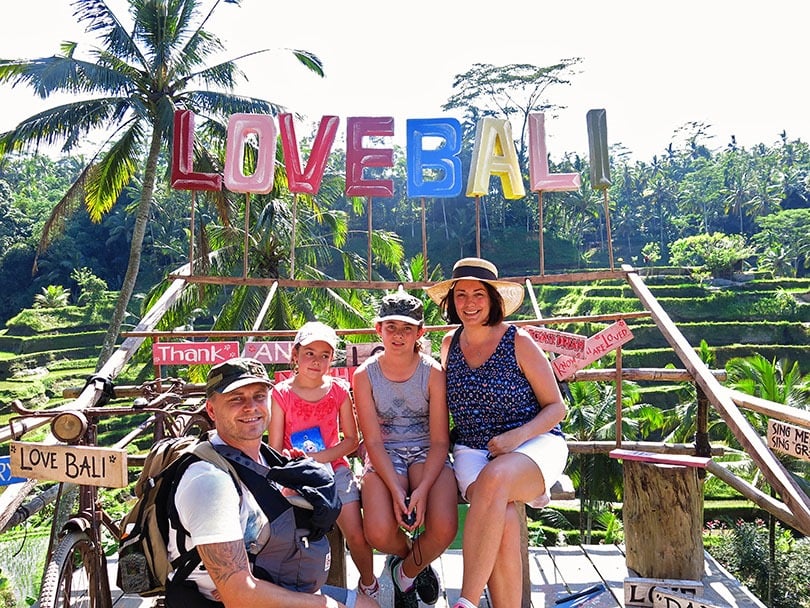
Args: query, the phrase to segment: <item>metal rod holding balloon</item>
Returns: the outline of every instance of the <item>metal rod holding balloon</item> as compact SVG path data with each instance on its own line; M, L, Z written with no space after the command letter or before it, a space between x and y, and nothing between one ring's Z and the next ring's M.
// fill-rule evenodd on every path
M607 190L611 184L608 146L607 137L606 112L604 109L593 109L588 111L586 115L590 157L590 172L592 187L597 190L603 190L610 269L614 271L614 266L611 229L610 230L609 203Z
M420 197L421 205L421 227L422 243L423 265L423 279L426 283L428 280L428 269L427 246L426 212L425 197Z
M372 197L366 197L367 203L367 227L368 231L367 246L367 278L370 283L372 280L372 228L373 224L372 219Z
M295 255L296 239L297 217L297 213L298 193L293 193L293 202L291 224L290 249L290 278L295 279Z
M543 228L544 222L543 211L543 193L541 189L538 193L538 211L539 233L539 248L540 270L540 274L542 277L545 273L544 262L544 232Z
M540 263L540 274L544 276L544 219L543 192L553 192L578 190L581 185L581 179L579 173L562 173L550 174L543 113L534 113L529 115L529 133L530 149L537 150L537 154L531 155L529 168L530 178L530 189L538 192L538 207Z
M245 206L244 241L243 264L243 278L247 278L248 274L248 259L249 239L250 209L250 192L245 192Z
M480 196L476 195L475 198L475 217L476 239L476 256L479 257L481 256L480 238Z
M194 251L195 229L195 206L196 200L195 191L191 190L190 228L189 249L189 274L193 276L194 272Z

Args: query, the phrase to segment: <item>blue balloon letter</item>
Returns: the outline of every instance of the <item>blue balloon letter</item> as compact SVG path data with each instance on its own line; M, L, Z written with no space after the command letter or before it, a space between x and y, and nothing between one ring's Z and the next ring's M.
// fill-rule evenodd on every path
M410 119L406 120L407 193L408 197L428 197L449 198L458 196L462 191L461 174L462 168L459 154L461 150L462 130L458 120L451 118L438 118L434 119ZM443 140L435 149L424 149L423 142L426 137L434 137Z

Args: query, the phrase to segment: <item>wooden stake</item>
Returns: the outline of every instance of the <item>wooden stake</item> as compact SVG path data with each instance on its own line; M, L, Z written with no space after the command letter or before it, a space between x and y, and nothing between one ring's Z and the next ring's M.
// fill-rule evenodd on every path
M298 193L294 193L293 198L292 218L291 227L291 244L290 267L290 278L294 280L295 274L295 256L296 234L297 211Z
M250 192L245 192L245 213L244 232L245 230L244 239L243 264L243 278L247 278L248 274L248 259L249 237L249 225L250 203Z
M612 236L610 219L609 204L607 188L603 188L603 194L605 213L608 247L610 270L614 270L614 261L612 243Z

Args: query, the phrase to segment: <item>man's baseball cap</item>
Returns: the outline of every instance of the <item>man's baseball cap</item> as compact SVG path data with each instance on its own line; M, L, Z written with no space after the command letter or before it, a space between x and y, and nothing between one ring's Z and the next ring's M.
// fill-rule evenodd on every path
M214 393L226 393L250 384L261 383L269 386L273 385L263 364L256 359L248 358L232 358L211 368L207 377L206 388L206 396L210 397Z

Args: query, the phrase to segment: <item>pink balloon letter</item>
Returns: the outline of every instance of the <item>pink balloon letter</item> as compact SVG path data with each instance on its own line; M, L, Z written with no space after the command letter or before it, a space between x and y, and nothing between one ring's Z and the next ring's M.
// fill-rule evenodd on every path
M488 191L490 178L493 174L500 176L505 198L512 199L520 198L526 195L515 147L511 132L511 126L508 120L501 120L488 117L479 121L476 128L476 136L466 194L469 197L485 195Z
M174 113L171 182L172 188L180 190L206 190L217 191L221 189L222 179L220 174L196 172L193 171L194 150L194 113L189 110L176 110Z
M363 148L363 136L394 136L394 117L348 117L347 122L346 179L346 192L348 196L393 197L393 179L364 179L363 172L366 167L393 167L393 150L389 148Z
M234 114L229 118L226 147L225 173L224 178L226 187L233 192L247 192L266 194L272 190L274 181L274 166L277 130L271 116L258 114ZM256 169L250 176L244 174L244 151L246 140L251 136L258 137L256 156Z
M339 123L339 118L335 116L323 116L314 142L309 157L306 170L302 171L297 141L295 133L292 113L284 113L279 115L279 124L287 174L289 191L295 193L302 193L315 195L319 190L324 172L326 163L334 141Z
M531 191L545 191L549 192L558 191L568 191L580 189L581 178L578 173L569 173L549 174L548 158L544 125L544 113L530 113L529 118L529 127L530 187Z

